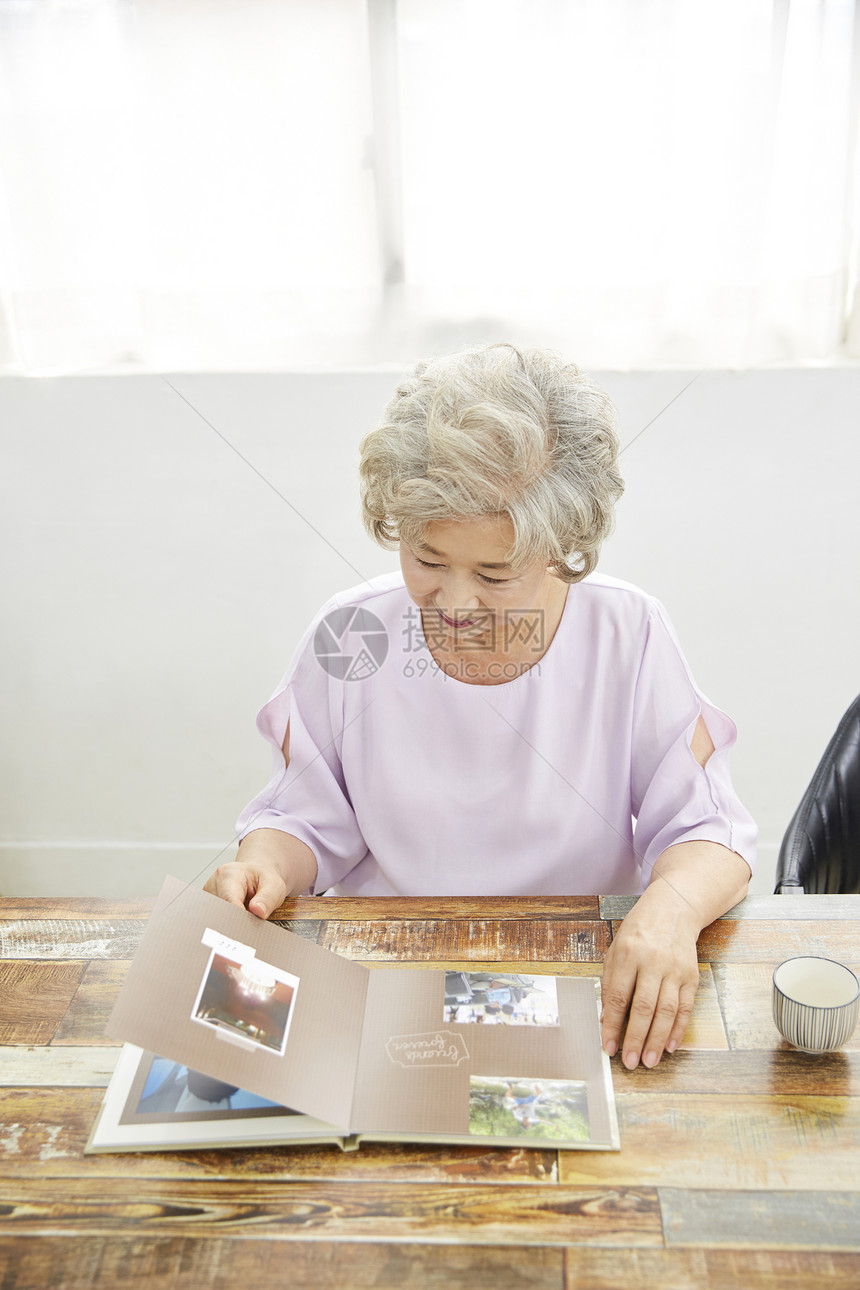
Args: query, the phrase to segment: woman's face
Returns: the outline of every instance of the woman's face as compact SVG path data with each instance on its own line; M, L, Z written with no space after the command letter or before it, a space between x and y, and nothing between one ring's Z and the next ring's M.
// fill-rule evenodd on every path
M400 560L407 591L412 599L426 614L436 616L439 632L461 630L488 620L498 620L507 614L545 608L552 583L556 581L540 561L514 569L506 562L506 554L513 542L513 526L508 516L490 516L477 519L433 522L427 526L423 543L418 545L400 544Z

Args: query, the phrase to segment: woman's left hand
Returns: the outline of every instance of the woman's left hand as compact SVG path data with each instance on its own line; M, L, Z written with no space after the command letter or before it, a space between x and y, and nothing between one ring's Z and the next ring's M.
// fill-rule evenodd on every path
M621 1054L626 1067L633 1070L641 1059L647 1068L656 1065L664 1051L672 1052L678 1047L688 1026L699 979L696 943L701 926L694 912L673 898L664 899L661 890L649 887L623 921L605 957L602 984L601 1044L611 1058L619 1048L625 1015L630 1012Z

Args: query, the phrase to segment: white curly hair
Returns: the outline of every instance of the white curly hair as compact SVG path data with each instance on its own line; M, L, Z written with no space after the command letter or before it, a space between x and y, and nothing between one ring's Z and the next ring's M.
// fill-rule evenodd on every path
M612 529L615 503L625 488L618 467L618 414L608 395L591 378L553 352L503 343L474 347L419 363L387 403L381 424L363 437L360 446L362 519L371 536L386 549L422 543L428 523L501 515L511 518L515 541L506 558L514 568L541 559L565 582L578 582L596 567L601 545Z

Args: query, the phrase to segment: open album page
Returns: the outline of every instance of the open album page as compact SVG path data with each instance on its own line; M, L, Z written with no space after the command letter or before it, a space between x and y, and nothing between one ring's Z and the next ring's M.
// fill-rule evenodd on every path
M340 1133L348 1133L369 972L364 968L211 895L173 879L167 879L107 1027L107 1033L176 1063L325 1122Z
M594 1148L618 1148L618 1135L608 1060L600 1047L596 979L486 970L471 972L387 969L371 971L357 1078L352 1130L369 1139L384 1135L499 1139L514 1142L530 1139Z

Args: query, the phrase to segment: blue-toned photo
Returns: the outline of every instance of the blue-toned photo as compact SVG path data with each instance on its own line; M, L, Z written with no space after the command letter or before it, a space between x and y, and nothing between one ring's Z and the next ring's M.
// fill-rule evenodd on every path
M557 1026L559 1022L556 982L555 977L547 975L529 975L498 972L467 972L447 971L443 1020L448 1023L468 1024L472 1023L543 1026Z
M150 1113L177 1114L199 1112L212 1116L220 1112L233 1116L237 1110L276 1109L283 1115L287 1109L262 1097L210 1077L164 1058L154 1057L136 1109L137 1113Z

